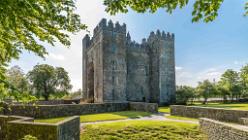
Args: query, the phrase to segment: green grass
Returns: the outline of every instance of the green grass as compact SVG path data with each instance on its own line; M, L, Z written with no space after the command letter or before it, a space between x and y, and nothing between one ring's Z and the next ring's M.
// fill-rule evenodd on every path
M124 111L120 112L116 112L104 113L97 114L81 115L80 117L80 121L81 123L90 122L102 121L115 120L121 120L131 118L137 118L151 115L152 114L147 112L129 111ZM39 119L35 120L35 122L50 123L56 123L62 121L69 117L61 117L59 118L43 119Z
M65 119L69 117L59 117L61 118L57 118L43 119L35 119L34 122L45 123L57 123L64 120Z
M199 103L195 103L193 106L209 107L218 108L232 109L235 110L248 110L248 103L229 103L225 104L221 103L209 103L204 105Z
M82 131L81 136L81 140L99 140L97 139L106 140L112 139L115 140L151 140L149 139L156 140L160 139L173 140L207 140L206 136L199 131L198 125L186 123L182 123L165 121L144 121L138 120L140 121L127 121L121 122L107 123L90 125L86 125Z
M168 106L164 107L159 107L158 111L164 113L170 113L170 107Z
M166 118L179 120L192 121L198 121L198 119L185 117L178 116L168 115L170 116L166 116Z

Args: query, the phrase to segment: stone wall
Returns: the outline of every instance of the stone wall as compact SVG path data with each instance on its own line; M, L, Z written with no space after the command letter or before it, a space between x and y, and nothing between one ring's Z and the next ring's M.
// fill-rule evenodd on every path
M243 118L248 118L248 111L236 110L232 110L217 108L201 107L191 106L173 105L171 107L170 105L171 111L171 115L181 116L195 118L208 118L217 120L221 121L230 122L240 123L240 119Z
M141 111L154 113L158 113L158 104L154 103L150 103L138 102L130 102L129 104L129 108L130 110Z
M0 139L7 140L17 140L21 139L26 135L31 135L38 138L40 140L70 140L74 139L75 140L79 140L80 138L80 120L79 116L71 117L61 122L55 124L41 123L34 123L32 118L11 116L5 117L7 116L0 116L0 120L4 121L6 123L3 125L1 125L1 131L3 130L4 133L0 133Z
M240 118L240 123L244 125L248 126L248 118Z
M95 103L93 104L71 104L65 105L67 104L57 105L40 105L36 106L28 105L25 106L21 105L17 105L11 106L11 111L5 111L5 115L15 115L32 117L37 118L50 118L66 116L80 115L87 114L100 113L109 112L124 111L128 110L128 103Z
M208 139L211 140L247 140L248 138L248 127L239 125L232 124L226 123L221 122L209 119L203 118L201 118L200 121L200 127L202 131L208 135Z
M157 113L158 109L158 105L155 103L141 103L133 102L127 103L129 102L126 102L122 103L103 103L83 104L72 104L68 105L64 104L60 105L40 105L36 106L28 105L22 106L24 105L17 105L11 106L11 111L6 110L4 115L15 115L32 117L37 118L50 118L66 116L80 115L87 114L101 113L108 112L127 111L127 110L144 111L148 112Z

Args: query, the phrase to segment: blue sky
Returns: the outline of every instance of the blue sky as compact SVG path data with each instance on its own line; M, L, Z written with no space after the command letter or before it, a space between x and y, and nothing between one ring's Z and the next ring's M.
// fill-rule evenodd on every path
M218 80L221 74L228 68L237 70L248 62L248 17L243 17L245 0L225 0L220 9L218 18L213 23L202 23L204 22L194 23L191 22L191 16L193 0L190 0L190 4L182 9L177 9L171 15L167 13L162 9L153 14L148 13L142 14L138 14L130 10L128 14L119 14L115 16L111 16L104 12L104 7L99 0L77 0L77 13L81 15L82 22L87 24L91 33L95 26L100 20L102 18L112 19L114 21L127 24L127 28L134 40L140 42L142 38L148 37L149 33L158 29L174 33L176 37L175 43L176 53L176 76L178 85L188 85L195 86L197 82L205 79ZM55 47L45 44L49 53L45 60L38 57L31 53L25 52L22 54L19 60L15 60L11 62L10 66L17 65L21 66L25 72L31 70L34 65L45 63L57 66L63 66L69 73L73 86L74 86L73 90L76 90L82 86L82 47L81 40L85 34L85 31L81 31L75 35L71 35L71 40L72 44L70 48L66 48L58 42Z

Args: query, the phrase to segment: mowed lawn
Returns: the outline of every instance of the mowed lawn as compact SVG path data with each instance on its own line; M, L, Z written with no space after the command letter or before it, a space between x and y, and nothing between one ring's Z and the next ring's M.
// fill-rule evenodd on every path
M208 107L219 108L231 109L236 110L248 110L248 103L229 103L225 104L221 103L210 103L203 105L205 104L198 103L193 104L195 105L191 105L194 106Z
M97 114L81 115L80 117L80 121L81 123L90 122L102 121L117 120L121 120L131 118L137 118L146 116L150 116L152 114L147 112L131 111L120 111L122 112L118 112L102 113ZM36 119L35 122L50 123L56 123L61 121L69 117L61 117L59 118L41 119Z
M136 121L133 120L129 121L118 122L108 123L104 123L84 126L84 127L81 133L81 140L100 140L98 139L105 140L110 140L108 139L117 140L157 140L161 139L172 140L207 140L207 138L199 129L198 125L194 124L165 121L161 121L135 120Z
M170 113L170 107L168 106L164 106L166 107L159 107L158 112L166 113Z

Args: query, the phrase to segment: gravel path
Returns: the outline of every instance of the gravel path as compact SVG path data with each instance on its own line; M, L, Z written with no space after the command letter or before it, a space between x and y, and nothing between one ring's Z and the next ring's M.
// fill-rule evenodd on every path
M105 121L89 122L85 123L81 123L81 127L82 126L90 124L100 124L105 123L120 122L132 120L151 120L164 121L169 121L182 122L186 123L199 124L199 122L197 121L185 120L181 120L169 118L168 118L164 116L169 116L169 114L161 113L157 113L159 114L153 114L150 116L142 117L138 118L134 118L132 119L132 118L121 120L115 120Z

